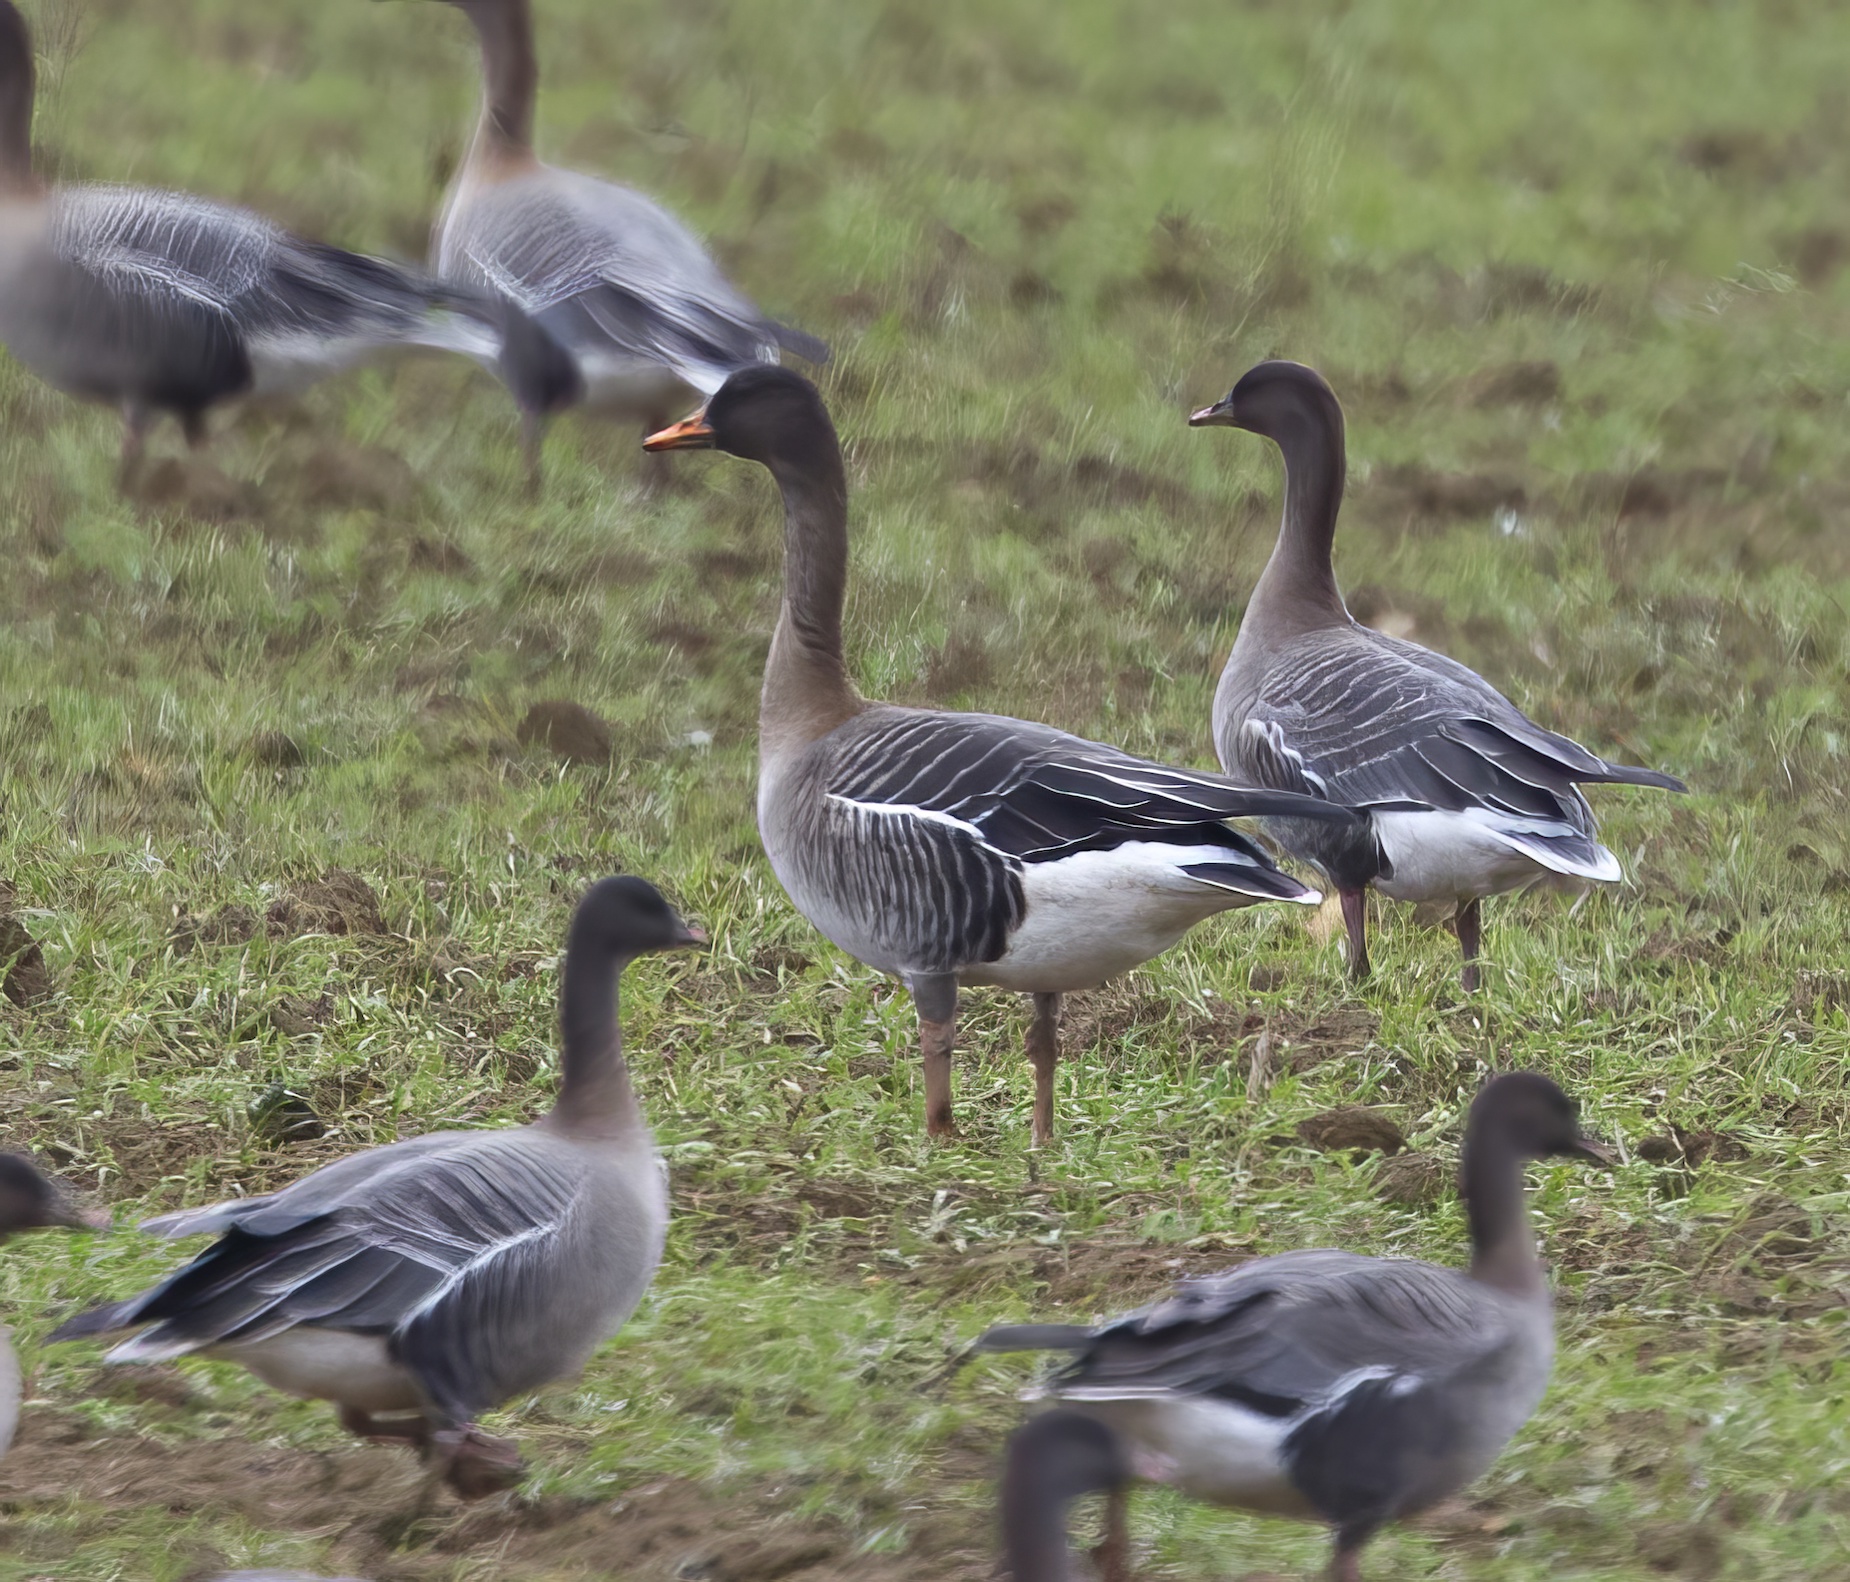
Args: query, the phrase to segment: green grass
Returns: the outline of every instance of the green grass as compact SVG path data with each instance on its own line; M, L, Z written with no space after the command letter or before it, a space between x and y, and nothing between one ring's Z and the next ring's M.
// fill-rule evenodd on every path
M716 457L679 460L672 494L644 498L631 433L568 420L549 441L547 498L528 506L507 403L472 371L432 361L366 373L224 426L209 458L150 506L114 496L114 421L0 367L0 870L53 975L52 1000L0 1011L0 1125L117 1205L119 1218L283 1181L339 1151L431 1128L529 1117L551 1091L556 951L574 894L615 867L654 877L715 939L705 957L641 963L623 1000L636 1069L673 1172L677 1219L653 1299L581 1381L503 1415L535 1462L527 1504L410 1522L406 1458L348 1447L328 1416L209 1364L111 1382L91 1348L40 1348L57 1314L156 1277L175 1255L131 1235L9 1244L0 1295L31 1377L27 1437L0 1470L0 1579L182 1578L258 1559L385 1578L987 1576L994 1460L1028 1373L1019 1361L943 1366L988 1321L1129 1306L1183 1270L1305 1244L1459 1259L1461 1208L1384 1202L1377 1166L1299 1145L1293 1124L1339 1102L1381 1103L1447 1168L1464 1103L1487 1065L1536 1065L1574 1088L1595 1126L1636 1146L1671 1125L1731 1134L1705 1163L1537 1171L1536 1213L1560 1279L1561 1362L1543 1411L1464 1506L1371 1552L1381 1578L1850 1578L1850 1307L1850 956L1850 422L1850 33L1826 3L1136 6L541 1L544 150L647 186L690 218L763 305L835 342L824 385L848 446L855 498L852 664L869 693L1012 712L1203 764L1212 686L1276 522L1277 460L1250 437L1187 431L1182 416L1271 353L1322 366L1349 408L1351 481L1337 566L1358 610L1477 666L1541 721L1689 778L1695 796L1599 795L1632 883L1574 909L1542 898L1494 905L1485 992L1460 998L1449 937L1384 918L1374 983L1358 994L1298 918L1264 910L1204 927L1167 959L1072 1007L1058 1147L1030 1157L1021 1005L969 995L958 1077L967 1143L926 1148L906 998L825 946L789 907L758 851L752 812L756 684L776 601L776 506L762 475ZM41 144L66 175L183 185L244 200L345 245L416 254L474 105L463 21L438 5L45 2ZM1181 1579L1314 1570L1321 1537L1144 1494L1134 1515L1144 1569ZM263 913L332 865L373 885L388 935L269 933ZM618 741L609 770L563 766L514 742L528 705L563 696L598 711ZM306 1095L327 1135L272 1149L247 1111L276 1082ZM1280 1075L1248 1095L1251 1046L1269 1028ZM254 939L207 927L228 906L260 920ZM280 730L304 760L281 768L253 740Z

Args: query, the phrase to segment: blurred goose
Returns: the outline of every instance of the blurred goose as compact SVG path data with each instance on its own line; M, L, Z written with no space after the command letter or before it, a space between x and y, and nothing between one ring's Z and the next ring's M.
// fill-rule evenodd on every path
M532 148L538 76L529 0L447 0L465 12L479 36L485 97L474 142L449 192L435 237L436 267L444 278L483 287L520 305L575 361L579 382L546 410L582 401L654 429L696 395L710 395L736 368L777 361L780 346L816 363L828 360L827 344L767 318L725 278L697 238L670 212L630 187L539 162ZM530 470L537 479L542 409L524 412Z
M109 1218L105 1212L79 1210L63 1187L45 1176L28 1157L13 1153L0 1153L0 1242L19 1232L40 1228L97 1229L108 1228ZM22 1398L22 1382L17 1361L4 1328L0 1328L0 1456L12 1445Z
M1331 551L1345 477L1344 419L1338 400L1321 375L1296 363L1272 360L1248 371L1225 399L1190 416L1191 426L1235 426L1270 438L1282 451L1287 475L1283 518L1276 547L1250 598L1215 697L1212 733L1225 771L1268 787L1330 799L1361 811L1362 821L1341 826L1280 820L1267 827L1291 853L1318 866L1340 893L1352 977L1368 976L1365 891L1450 910L1463 958L1463 987L1477 988L1482 897L1544 883L1576 886L1621 879L1619 860L1595 839L1595 821L1580 784L1631 784L1683 792L1684 784L1666 773L1610 762L1533 723L1478 674L1442 655L1360 625L1348 613L1333 575Z
M847 676L841 634L848 548L846 483L835 429L815 387L792 371L759 366L733 375L699 413L645 441L651 451L712 447L760 463L772 473L785 503L785 593L762 684L758 819L768 858L798 909L839 948L907 985L918 1011L930 1134L953 1134L950 1068L959 985L995 985L1035 997L1027 1048L1035 1068L1034 1141L1051 1138L1060 998L1147 962L1212 914L1269 900L1314 904L1319 898L1222 821L1267 813L1343 823L1350 815L1314 799L1253 790L1217 775L1159 765L1036 723L996 716L891 706L863 700Z
M1034 1417L1011 1437L1001 1488L1001 1522L1006 1569L1013 1582L1070 1582L1073 1574L1067 1536L1067 1510L1075 1499L1094 1493L1117 1493L1132 1477L1127 1451L1119 1437L1100 1420L1079 1412L1057 1408Z
M1467 1120L1462 1176L1473 1253L1467 1270L1324 1249L1260 1258L1220 1275L1184 1280L1170 1298L1096 1329L1066 1325L1002 1325L979 1339L978 1351L1059 1350L1073 1354L1042 1391L1067 1407L1099 1418L1128 1441L1135 1474L1215 1504L1322 1521L1336 1530L1332 1582L1357 1582L1360 1550L1379 1528L1446 1499L1485 1471L1540 1402L1552 1367L1552 1301L1529 1227L1521 1180L1526 1160L1563 1155L1611 1163L1607 1150L1581 1135L1572 1100L1543 1075L1518 1071L1493 1079L1479 1092Z
M0 338L20 361L67 394L115 406L123 418L122 482L131 482L150 424L161 412L176 416L190 445L204 441L206 412L235 397L293 392L395 346L415 346L460 352L497 367L518 396L536 401L573 374L558 348L506 305L372 259L299 238L249 210L188 194L120 186L46 186L33 174L30 138L35 64L28 27L12 0L0 0Z
M522 1468L514 1448L474 1426L481 1412L582 1369L592 1352L622 1326L650 1284L661 1254L667 1215L664 1175L623 1058L617 1015L617 980L636 955L702 941L645 880L622 876L593 884L576 909L566 947L561 994L562 1085L552 1111L524 1128L436 1133L338 1160L276 1194L157 1217L142 1228L171 1238L214 1232L221 1239L168 1279L140 1295L81 1314L53 1333L56 1341L140 1328L106 1355L110 1362L153 1362L195 1353L240 1363L276 1389L338 1404L343 1424L359 1436L415 1442L465 1498L507 1486Z

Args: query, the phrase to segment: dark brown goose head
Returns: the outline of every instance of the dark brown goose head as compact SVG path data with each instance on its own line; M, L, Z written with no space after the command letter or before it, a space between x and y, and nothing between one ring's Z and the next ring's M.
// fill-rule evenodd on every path
M15 1233L39 1228L62 1228L84 1230L107 1229L111 1222L106 1211L81 1210L63 1186L45 1176L27 1156L11 1153L0 1153L0 1242Z
M764 465L781 478L786 471L822 472L839 465L839 448L829 414L815 385L799 374L772 364L757 364L732 374L697 413L644 439L644 449L653 452L689 449L715 449Z
M1230 426L1258 434L1286 447L1296 431L1307 430L1320 436L1334 432L1340 440L1344 422L1341 406L1328 382L1311 367L1285 360L1272 360L1257 365L1244 374L1225 398L1190 415L1190 426Z
M1016 1582L1067 1582L1072 1574L1067 1533L1067 1510L1075 1498L1120 1487L1132 1476L1128 1456L1120 1438L1104 1424L1077 1411L1062 1408L1047 1411L1029 1420L1011 1439L1001 1489L1001 1519L1006 1574Z

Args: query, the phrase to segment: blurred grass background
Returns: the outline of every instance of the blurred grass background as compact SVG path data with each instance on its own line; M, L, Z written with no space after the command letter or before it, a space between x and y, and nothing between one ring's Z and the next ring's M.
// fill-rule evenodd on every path
M135 1214L280 1182L343 1150L439 1126L525 1119L550 1095L556 951L576 892L618 866L656 878L715 938L705 958L642 963L623 1002L635 1065L673 1172L677 1222L653 1300L580 1383L505 1414L536 1466L523 1502L413 1517L413 1469L224 1368L105 1372L90 1349L37 1348L58 1313L158 1276L174 1255L125 1235L10 1245L0 1287L32 1387L25 1438L0 1470L0 1577L178 1579L257 1559L396 1578L987 1576L994 1461L1026 1372L1001 1361L941 1375L951 1351L993 1319L1110 1311L1242 1254L1321 1243L1459 1259L1464 1218L1444 1187L1468 1095L1491 1063L1550 1070L1639 1158L1610 1177L1539 1171L1538 1220L1561 1280L1562 1363L1543 1412L1470 1500L1375 1547L1371 1574L1412 1578L1850 1578L1846 1363L1850 659L1850 32L1826 3L1262 4L1160 10L1109 3L539 0L542 154L640 184L686 215L760 304L836 345L822 382L846 441L855 496L851 657L870 694L1014 713L1204 765L1211 689L1277 520L1277 461L1257 439L1186 430L1183 417L1268 354L1316 363L1348 406L1351 474L1337 565L1357 615L1471 663L1544 723L1690 779L1696 796L1597 798L1632 883L1572 910L1545 898L1495 904L1485 993L1459 997L1450 938L1384 919L1375 982L1358 994L1299 919L1261 910L1206 927L1166 960L1072 1006L1058 1148L1031 1160L1019 1004L971 995L958 1077L968 1143L925 1148L906 998L825 946L789 908L759 853L752 814L757 679L777 601L777 505L755 470L686 457L666 498L643 496L633 434L584 420L554 426L543 502L524 500L512 414L497 388L461 364L405 362L224 423L203 461L167 447L138 502L114 494L115 421L0 365L0 877L44 973L0 1008L0 1128ZM239 200L341 245L417 257L475 113L475 60L464 19L438 4L41 0L39 148L60 177L180 186ZM1311 1572L1320 1536L1146 1495L1136 1507L1140 1567L1180 1579ZM1414 1164L1317 1151L1296 1124L1355 1101L1383 1105L1409 1135ZM608 762L564 763L519 731L533 703L560 698L609 722ZM263 1120L278 1085L300 1096L293 1138Z

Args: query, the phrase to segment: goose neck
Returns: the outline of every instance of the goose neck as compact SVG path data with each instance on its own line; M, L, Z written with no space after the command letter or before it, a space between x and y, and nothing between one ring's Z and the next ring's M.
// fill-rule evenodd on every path
M477 33L482 57L484 96L481 120L472 157L515 158L531 155L538 74L529 0L478 0L467 9Z
M1523 1178L1526 1158L1493 1120L1472 1129L1466 1139L1462 1172L1472 1249L1469 1272L1473 1279L1517 1297L1534 1298L1545 1294L1546 1284L1528 1215Z
M568 942L561 993L561 1087L548 1121L558 1129L601 1136L616 1135L639 1127L643 1121L623 1053L619 1019L619 985L621 974L631 957L577 950Z
M761 705L762 752L767 756L814 741L860 711L863 705L847 674L842 639L848 552L846 482L839 447L832 433L822 435L802 459L781 459L771 464L785 511L785 583L782 604L767 663Z
M1252 597L1253 612L1284 635L1325 626L1348 624L1350 619L1336 582L1332 561L1334 536L1344 490L1346 455L1342 430L1307 413L1295 415L1272 435L1282 452L1285 474L1284 508L1277 543Z
M32 168L31 130L35 95L35 68L31 37L22 16L10 0L0 0L0 192L10 195L32 194L39 190Z

